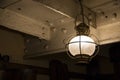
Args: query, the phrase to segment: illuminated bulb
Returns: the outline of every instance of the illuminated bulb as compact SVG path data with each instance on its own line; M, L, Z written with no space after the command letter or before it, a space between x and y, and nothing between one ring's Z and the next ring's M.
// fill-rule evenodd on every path
M72 56L80 55L81 54L92 56L95 50L96 44L94 44L94 40L87 36L86 36L80 35L82 36L77 36L71 39L68 46L69 52L70 52Z

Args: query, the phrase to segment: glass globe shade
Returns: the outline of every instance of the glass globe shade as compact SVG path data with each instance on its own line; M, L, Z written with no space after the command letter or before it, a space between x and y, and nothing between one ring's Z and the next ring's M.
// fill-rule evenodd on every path
M81 35L82 36L77 36L71 39L68 45L69 52L70 52L72 56L74 56L82 54L89 55L89 56L93 55L93 54L95 50L96 44L95 45L94 40L87 36Z

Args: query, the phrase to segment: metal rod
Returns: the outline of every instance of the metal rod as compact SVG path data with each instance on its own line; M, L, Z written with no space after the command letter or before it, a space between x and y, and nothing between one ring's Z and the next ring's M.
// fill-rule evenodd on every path
M81 9L82 21L84 24L84 12L82 2L82 0L79 0L80 7Z

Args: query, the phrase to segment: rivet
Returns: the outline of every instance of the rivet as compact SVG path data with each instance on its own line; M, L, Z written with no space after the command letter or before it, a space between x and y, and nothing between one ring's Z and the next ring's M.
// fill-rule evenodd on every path
M102 11L101 14L104 15L106 14Z
M19 10L23 10L21 8L17 8Z
M51 31L54 32L56 32L56 28L55 27L51 27Z
M46 27L42 27L42 30L46 29L44 28Z
M61 31L66 34L67 32L68 31L64 28L62 28Z
M108 17L109 16L105 16L106 20Z
M101 12L101 18L104 19L105 15L105 14L102 10Z
M113 15L116 19L117 16L117 13L113 13Z
M49 23L50 26L53 26L53 23Z
M49 26L53 26L53 23L49 22L51 21L46 20L46 22Z
M45 33L42 33L42 36L45 37Z
M45 45L44 48L47 49L50 47L47 45Z
M113 15L112 19L113 21L116 20L117 16L116 12L115 14L114 12Z

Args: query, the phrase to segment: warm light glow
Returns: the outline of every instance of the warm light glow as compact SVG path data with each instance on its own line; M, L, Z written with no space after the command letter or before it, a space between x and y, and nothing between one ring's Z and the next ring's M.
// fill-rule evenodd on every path
M77 36L71 39L68 46L69 52L70 50L71 55L75 56L81 54L85 54L90 56L94 53L96 44L94 44L94 40L87 36L80 35L82 36ZM80 50L81 48L81 52Z

